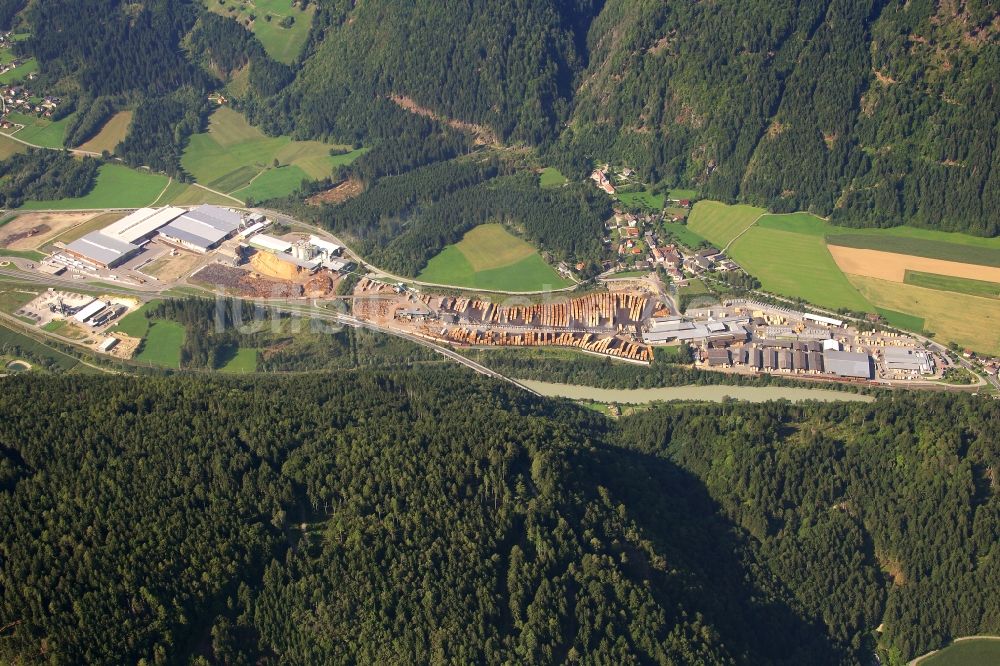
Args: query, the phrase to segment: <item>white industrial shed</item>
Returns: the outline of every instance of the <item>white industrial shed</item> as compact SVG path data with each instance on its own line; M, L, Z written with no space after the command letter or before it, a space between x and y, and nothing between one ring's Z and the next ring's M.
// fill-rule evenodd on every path
M136 244L149 238L162 227L171 222L185 213L184 208L168 207L157 210L150 208L141 208L122 219L109 225L101 230L104 235L129 243Z
M292 249L292 244L286 241L264 234L257 234L247 241L249 245L256 248L276 253L289 253Z

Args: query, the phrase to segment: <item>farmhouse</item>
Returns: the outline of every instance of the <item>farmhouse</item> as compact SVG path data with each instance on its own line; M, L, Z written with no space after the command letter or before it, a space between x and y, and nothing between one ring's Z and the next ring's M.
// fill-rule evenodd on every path
M127 261L140 251L141 247L97 231L88 234L67 245L65 249L65 253L95 266L106 269L113 268Z
M204 205L185 213L160 230L161 237L168 241L201 253L206 253L234 234L239 228L242 222L241 214L218 206Z

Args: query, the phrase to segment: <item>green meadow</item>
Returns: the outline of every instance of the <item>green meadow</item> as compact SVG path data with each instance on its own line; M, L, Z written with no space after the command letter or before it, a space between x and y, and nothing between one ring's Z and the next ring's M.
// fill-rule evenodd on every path
M291 64L297 60L307 39L315 13L315 4L311 2L305 11L288 0L207 0L207 7L213 12L236 19L245 24L251 16L255 17L251 24L251 29L271 57L280 62ZM291 18L291 25L283 26L283 19Z
M19 139L33 145L55 149L62 149L64 145L66 128L72 118L72 114L56 121L16 112L11 112L7 117L11 122L25 126L16 132L5 129L5 133L15 136Z
M100 167L94 188L83 197L44 201L28 201L21 207L26 210L62 210L118 208L136 208L145 206L156 200L169 182L169 178L164 175L133 169L117 164L108 163Z
M169 320L156 320L150 324L140 352L135 358L140 361L164 367L179 369L180 365L181 348L184 342L186 332L183 325Z
M766 213L763 209L745 205L729 206L720 202L705 200L695 204L688 218L688 227L695 233L716 245L719 249L723 248L736 237L747 229L762 215Z
M621 203L630 208L651 210L652 211L659 211L663 209L665 202L665 196L661 194L657 195L650 190L644 188L644 190L628 192L618 192L617 197Z
M568 179L557 169L553 167L546 167L541 172L539 178L539 186L544 189L562 186L568 182Z
M916 286L996 299L1000 297L1000 283L963 278L951 276L947 276L911 270L906 270L904 278L904 283Z
M243 374L252 373L257 370L257 349L253 348L239 348L232 357L228 358L224 364L219 369L220 372L230 374Z
M192 136L181 160L183 168L204 186L238 198L249 197L257 201L288 195L297 190L303 178L318 179L329 177L337 166L351 163L365 152L364 148L331 156L331 149L345 150L349 147L331 145L316 141L295 141L287 136L271 137L249 124L243 115L228 107L221 107L212 114L207 131ZM279 167L273 166L276 159Z
M459 243L447 247L430 261L417 278L421 281L467 288L521 292L563 287L572 285L545 262L534 247L508 232L504 226L499 224L485 224L470 230Z
M975 638L955 642L951 645L929 656L924 657L915 662L922 666L984 666L1000 664L1000 639L994 638Z

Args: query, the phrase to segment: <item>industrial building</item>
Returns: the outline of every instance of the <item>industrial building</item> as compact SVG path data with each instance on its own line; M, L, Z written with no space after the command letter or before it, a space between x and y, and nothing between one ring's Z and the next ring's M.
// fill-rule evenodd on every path
M888 347L883 352L884 367L888 371L897 373L929 375L934 373L935 364L932 355L924 350L910 348Z
M106 235L102 232L98 231L88 234L68 244L65 249L65 253L93 265L106 269L113 268L127 261L133 257L141 250L140 246Z
M241 214L222 207L211 205L203 205L185 213L159 230L160 236L168 241L203 254L214 248L238 231L243 221Z
M873 375L872 363L871 358L868 354L833 350L826 350L823 355L824 365L826 372L842 377L851 378L871 379Z
M105 308L107 304L104 302L99 300L95 300L84 306L77 312L73 316L76 321L81 323L85 323Z
M247 241L250 246L254 248L271 252L278 254L291 252L293 246L289 242L264 234L257 234Z
M748 317L730 317L702 323L698 323L675 317L653 319L648 330L643 332L642 337L645 344L661 344L675 340L683 342L705 341L712 342L738 342L745 341L748 337L746 326L750 322Z
M184 208L168 207L157 210L150 208L141 208L122 219L109 225L100 231L103 235L128 243L138 245L148 240L159 230L185 213Z
M344 248L341 246L331 242L322 239L314 235L310 235L309 239L309 243L318 249L320 255L325 255L324 259L335 257L340 255Z

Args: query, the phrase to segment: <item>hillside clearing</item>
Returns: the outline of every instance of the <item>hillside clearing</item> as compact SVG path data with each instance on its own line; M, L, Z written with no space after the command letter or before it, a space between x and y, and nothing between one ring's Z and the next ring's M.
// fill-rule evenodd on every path
M160 366L176 369L180 369L180 354L186 333L185 328L181 324L167 320L156 320L150 324L140 353L136 356L137 360Z
M285 196L297 190L303 178L314 180L329 177L338 165L348 164L364 153L366 149L349 150L348 146L337 146L315 141L294 141L288 136L270 137L248 123L242 114L227 107L221 107L212 114L207 131L192 136L182 158L182 167L200 183L209 188L238 197L249 196L257 200ZM331 155L331 150L350 151ZM273 167L276 159L280 167Z
M98 153L105 151L112 152L125 139L132 121L132 111L121 111L108 120L98 133L87 141L78 147L82 150Z
M298 58L309 34L315 12L315 5L310 3L306 10L300 9L297 4L284 0L208 0L206 4L209 10L221 15L230 17L249 27L259 40L268 54L277 61L292 65ZM251 21L250 16L256 17ZM291 20L289 26L287 19Z

